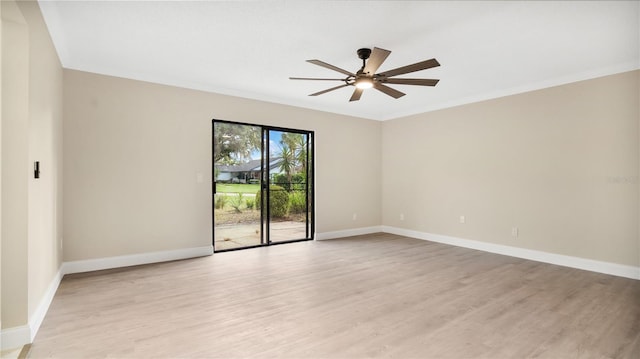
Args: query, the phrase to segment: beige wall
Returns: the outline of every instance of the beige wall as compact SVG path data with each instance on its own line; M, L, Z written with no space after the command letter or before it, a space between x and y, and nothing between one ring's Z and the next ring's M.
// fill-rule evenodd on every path
M321 233L383 224L402 228L629 265L640 265L638 168L640 161L638 114L638 72L621 74L404 118L381 123L274 104L80 72L66 69L64 77L65 99L65 261L210 245L211 239L209 183L211 168L211 118L314 130L317 138L317 231ZM511 236L512 226L520 229L517 239ZM358 173L358 180L348 180L347 173ZM205 183L196 183L198 173L205 175ZM466 224L457 223L460 215L466 216ZM352 213L358 213L358 221L352 221Z
M62 261L62 94L62 68L37 3L28 1L18 3L29 25L29 106L28 151L29 155L28 208L29 313L33 313L58 270ZM34 161L39 161L41 173L39 180L33 178L33 165Z
M2 167L0 163L0 331L2 327L2 262L2 209ZM2 37L2 7L0 4L0 161L2 158L2 92L2 42L3 44ZM3 349L1 337L0 338L0 353Z
M262 124L315 131L316 145L317 233L379 225L381 221L380 210L380 122L233 97L69 70L64 70L64 77L64 179L64 260L69 261L212 245L211 205L211 119L217 119ZM206 180L202 183L196 182L197 174L202 174ZM356 222L351 219L354 212L358 214Z
M61 194L61 173L62 149L61 145L62 113L62 69L35 1L2 1L2 192L2 299L2 329L26 326L56 275L61 263L61 254L58 243L62 233ZM42 162L42 179L33 179L33 163L36 159Z
M406 229L531 249L634 266L640 265L639 212L639 72L635 71L403 118L385 122L382 126L383 224ZM512 227L519 227L519 236L515 239L511 234ZM458 223L461 215L466 216L466 224ZM406 220L399 220L402 212Z
M2 315L4 328L25 325L28 319L27 240L28 132L28 73L29 69L28 28L20 10L14 2L4 0L0 5L3 9L2 28L2 44L3 48L2 71L3 102L2 115L2 242Z

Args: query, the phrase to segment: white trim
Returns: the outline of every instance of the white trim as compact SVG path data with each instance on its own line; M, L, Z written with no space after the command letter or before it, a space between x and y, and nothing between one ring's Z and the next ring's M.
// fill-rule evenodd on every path
M632 61L586 71L552 78L545 80L505 89L501 89L489 92L485 92L475 95L440 103L388 114L380 118L370 118L374 120L387 121L435 111L460 106L491 100L498 99L504 97L523 94L530 92L551 88L618 74L638 70L640 67L637 61Z
M51 303L59 286L63 276L62 269L62 265L54 277L46 291L38 306L34 312L30 317L29 321L30 335L30 341L24 344L32 343L45 317Z
M2 349L7 350L19 348L27 344L32 343L42 323L63 277L62 268L61 266L52 280L35 311L31 314L27 325L26 325L4 329L0 332L1 337Z
M211 255L213 254L213 246L207 246L165 251L155 252L121 256L66 262L63 263L51 282L34 313L30 315L29 324L0 330L0 341L2 350L19 348L27 344L32 343L44 319L52 301L64 275L75 273L153 263L192 258Z
M376 233L382 232L382 226L373 226L371 227L366 227L350 229L335 231L330 232L316 233L316 240L325 240L346 237L361 235Z
M28 325L24 325L22 326L3 329L0 333L1 339L1 345L2 351L5 351L20 348L26 344L30 343L30 329Z
M640 280L640 267L631 266L614 263L595 260L540 251L503 245L429 233L388 226L382 226L382 231L388 233L462 247L536 261L612 275Z
M116 76L113 70L105 67L90 69L66 64L64 58L60 57L64 67L68 69L131 80L187 89L229 96L297 107L328 113L333 113L357 118L361 118L378 121L386 121L484 101L550 88L627 72L638 70L640 67L637 61L624 62L576 73L546 79L533 83L528 83L523 85L486 92L435 104L415 107L406 110L380 114L337 106L320 105L309 101L297 99L284 99L276 96L227 88L193 81L187 81L165 78L161 79L131 71L127 72L121 72Z
M83 260L64 262L62 268L62 274L68 274L77 273L116 268L168 261L185 259L213 255L213 245L209 246L199 247L144 253Z

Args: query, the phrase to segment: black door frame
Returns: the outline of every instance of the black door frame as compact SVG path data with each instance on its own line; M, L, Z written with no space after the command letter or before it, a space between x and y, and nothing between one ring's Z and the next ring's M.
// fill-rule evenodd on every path
M212 226L212 244L214 253L231 251L275 245L314 240L315 232L315 135L313 131L258 124L224 120L212 119L211 131L212 135L211 161L212 167L212 189L211 200L212 218L211 222ZM215 247L215 203L216 185L214 156L215 146L215 123L221 123L259 127L262 129L261 156L261 164L262 172L260 185L261 191L261 196L266 201L261 201L260 216L260 244L250 246L218 250ZM307 161L305 189L308 200L311 204L307 203L306 220L305 224L306 238L272 242L269 237L270 223L270 206L265 204L270 203L270 176L271 166L269 152L270 154L270 142L269 135L270 131L286 132L307 135ZM265 152L266 154L266 164L265 161Z

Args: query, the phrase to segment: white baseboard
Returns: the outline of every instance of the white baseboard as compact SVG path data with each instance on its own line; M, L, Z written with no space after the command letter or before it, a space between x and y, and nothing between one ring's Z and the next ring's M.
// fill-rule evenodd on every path
M32 343L42 323L63 276L62 272L60 268L52 280L35 311L31 314L27 325L26 325L4 329L0 332L2 345L1 346L2 350L7 350L19 348L27 344Z
M366 227L351 229L336 231L328 232L316 233L316 240L325 240L339 238L361 235L376 233L382 232L382 226L373 226L371 227Z
M130 266L154 263L185 259L211 255L213 254L213 245L209 246L199 247L153 252L136 254L84 260L64 262L62 266L62 273L65 274L79 273L91 271L118 268Z
M388 233L462 247L531 260L606 274L640 280L640 267L631 266L607 262L551 253L540 251L509 246L454 237L410 230L406 229L388 226L382 226L382 231Z
M20 348L26 344L30 343L31 341L30 329L28 325L24 325L22 326L3 329L0 334L2 352L3 351Z
M58 288L63 277L62 265L52 280L39 304L34 313L30 316L29 321L29 330L30 328L29 339L30 339L29 343L33 342L34 339L45 317L49 307L52 302L56 292Z
M68 262L64 262L52 280L48 288L35 311L31 314L27 325L3 329L0 332L0 341L2 350L19 348L27 344L32 343L43 321L62 279L65 274L69 274L137 265L161 262L207 256L213 254L213 246L191 248L138 254Z
M423 232L388 226L373 226L330 232L316 233L316 240L323 240L369 234L382 232L457 246L547 263L634 279L640 280L640 267L631 266L539 251L460 238ZM3 350L18 348L32 342L36 335L64 275L68 274L123 267L213 255L213 246L199 247L94 259L64 262L52 281L35 311L30 317L28 325L4 329L0 331L0 343Z

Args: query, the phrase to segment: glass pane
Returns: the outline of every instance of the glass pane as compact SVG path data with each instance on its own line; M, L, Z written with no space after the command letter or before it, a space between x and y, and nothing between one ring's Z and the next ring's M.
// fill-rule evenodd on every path
M260 208L257 204L260 200L259 196L262 173L261 151L262 147L262 127L220 122L214 122L213 138L214 154L214 176L216 184L216 190L214 196L214 247L215 251L262 245L262 234Z
M271 242L281 242L309 238L307 227L309 206L309 188L308 184L309 168L308 142L309 138L308 134L292 132L269 130L269 146L270 150L269 171L270 192L269 197L269 237Z

